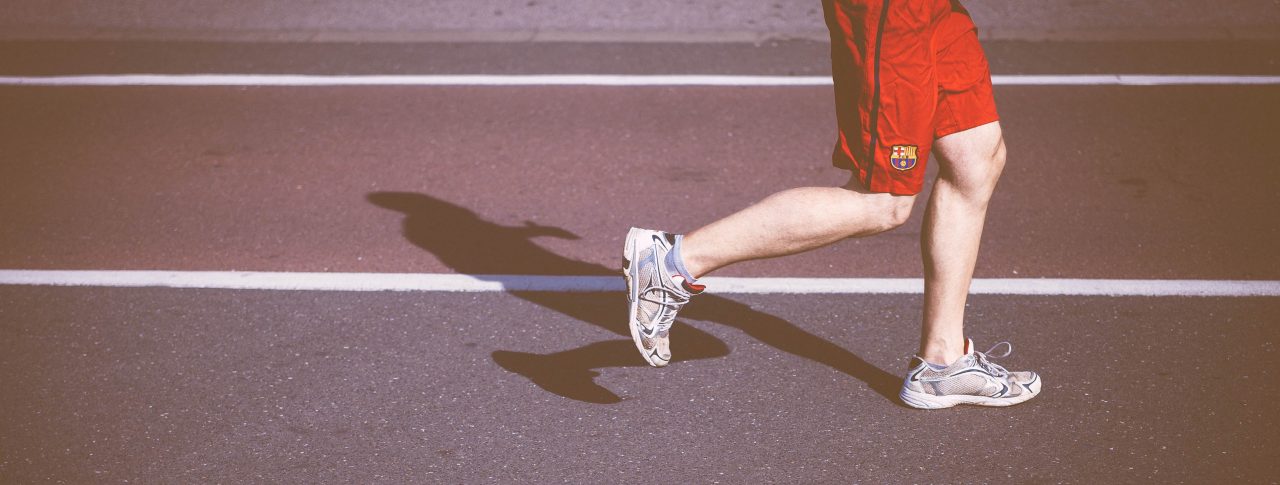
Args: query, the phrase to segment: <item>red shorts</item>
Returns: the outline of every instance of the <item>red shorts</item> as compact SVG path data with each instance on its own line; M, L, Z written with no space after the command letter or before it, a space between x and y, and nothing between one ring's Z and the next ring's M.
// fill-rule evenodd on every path
M833 156L833 165L854 171L865 187L872 192L911 195L921 192L926 162L934 139L998 120L987 61L977 38L976 27L958 0L828 0L826 16L832 40L831 52L839 137Z

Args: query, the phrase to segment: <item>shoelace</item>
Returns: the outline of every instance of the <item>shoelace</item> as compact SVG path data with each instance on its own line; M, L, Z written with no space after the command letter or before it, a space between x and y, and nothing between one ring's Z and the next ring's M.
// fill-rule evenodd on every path
M660 337L665 337L669 331L674 322L675 317L679 311L689 300L689 298L673 290L659 286L650 289L640 296L641 300L655 304L659 306L658 310L655 314L651 316L652 322L657 330L656 334ZM666 296L665 301L658 301L646 296L650 293L656 291Z
M1010 342L1005 341L996 344L985 352L975 352L975 357L979 366L985 370L998 377L1003 377L1009 374L1007 370L998 364L990 361L989 359L998 359L1006 357L1010 355L1012 351L1012 346ZM992 355L996 349L1002 345L1006 346L1006 351L999 355Z

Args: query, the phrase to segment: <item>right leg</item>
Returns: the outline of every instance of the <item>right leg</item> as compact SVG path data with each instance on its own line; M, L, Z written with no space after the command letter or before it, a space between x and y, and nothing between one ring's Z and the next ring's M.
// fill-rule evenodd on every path
M791 189L773 195L756 204L700 229L682 238L658 231L631 228L624 246L624 273L628 290L630 331L638 350L652 366L666 366L671 360L669 330L679 309L695 294L702 290L687 277L698 278L713 270L735 262L786 255L821 247L849 237L872 235L901 225L910 215L915 195L897 196L866 191L856 176L844 187L811 187ZM668 255L681 262L668 262Z
M914 195L901 196L867 191L856 177L843 187L808 187L792 189L777 193L747 208L690 233L683 238L680 253L686 267L693 277L698 278L712 271L737 262L788 255L819 248L847 238L866 236L890 230L904 223L909 216L915 199Z

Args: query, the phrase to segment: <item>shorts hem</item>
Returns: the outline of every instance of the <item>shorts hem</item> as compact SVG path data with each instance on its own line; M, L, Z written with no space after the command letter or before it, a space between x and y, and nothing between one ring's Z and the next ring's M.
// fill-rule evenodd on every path
M911 196L918 195L923 189L923 182L918 188L906 187L899 183L894 183L893 179L885 183L877 183L868 180L872 178L868 172L857 168L835 163L834 166L839 169L851 172L851 176L856 179L862 188L871 193L885 193L897 196Z
M935 140L946 136L965 131L995 122L1000 120L998 115L990 115L992 116L978 118L966 123L958 123L937 131L934 136Z

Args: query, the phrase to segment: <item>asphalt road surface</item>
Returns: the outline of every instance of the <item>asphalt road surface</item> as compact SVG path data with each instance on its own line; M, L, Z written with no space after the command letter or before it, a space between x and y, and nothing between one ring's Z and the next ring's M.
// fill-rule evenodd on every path
M1042 396L1013 408L920 412L893 398L918 334L919 295L707 295L689 304L674 332L676 363L662 370L646 367L626 335L624 295L609 293L367 293L139 288L0 286L0 482L576 482L652 481L663 482L1274 482L1280 475L1276 375L1280 298L973 296L967 330L982 348L1006 339L1015 347L1007 367L1038 370L1046 380ZM685 232L786 187L843 183L846 175L828 164L835 131L830 87L0 87L0 269L148 269L570 275L615 275L622 237L630 225ZM1011 160L991 206L978 277L1248 280L1280 280L1280 138L1274 137L1280 86L997 86ZM733 45L594 44L302 45L13 42L0 44L0 76L113 73L659 73L821 75L829 72L822 46L803 42ZM989 44L995 74L1151 73L1277 75L1275 43L1002 43ZM920 206L907 227L803 255L730 267L721 275L759 277L919 277Z

